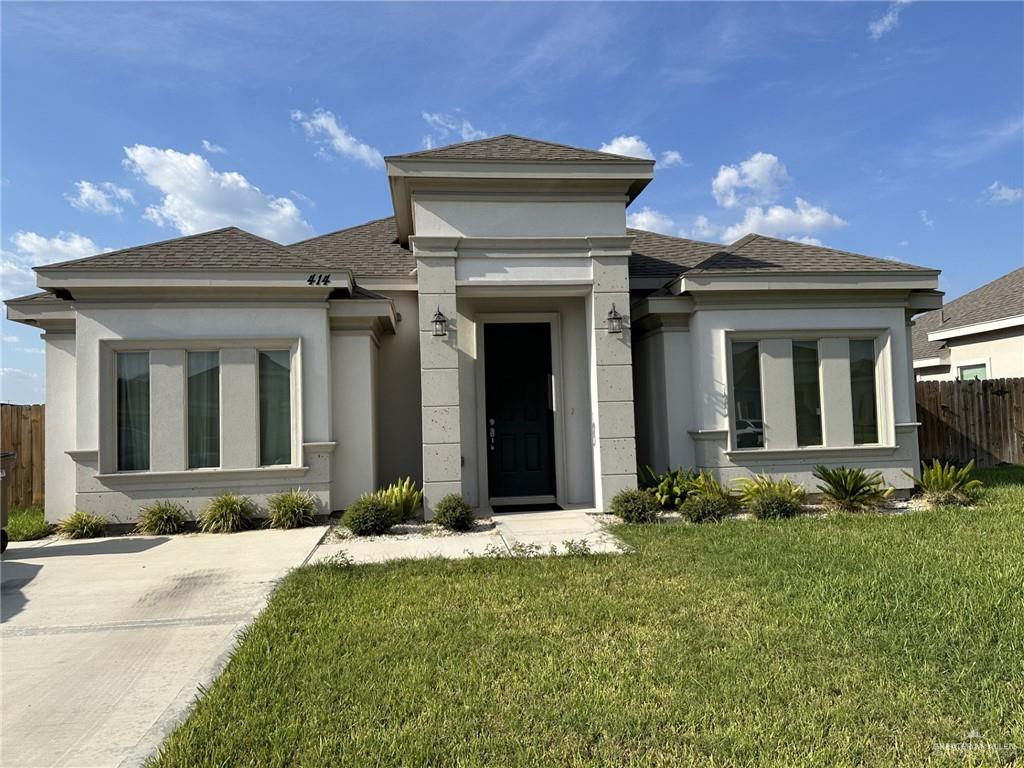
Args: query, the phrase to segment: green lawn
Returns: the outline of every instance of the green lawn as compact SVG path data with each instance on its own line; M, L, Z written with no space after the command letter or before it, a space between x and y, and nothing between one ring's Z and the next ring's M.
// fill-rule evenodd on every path
M50 534L52 526L45 521L43 507L27 507L10 510L6 529L11 541L25 541L43 538Z
M913 513L901 516L846 516L767 523L733 521L702 526L628 526L618 531L637 551L630 556L412 562L366 567L316 566L299 569L282 584L225 671L186 722L166 741L157 766L682 766L992 765L1001 762L995 751L935 752L935 744L963 742L972 728L993 744L1015 743L1020 759L1024 746L1024 467L979 474L991 484L981 508Z

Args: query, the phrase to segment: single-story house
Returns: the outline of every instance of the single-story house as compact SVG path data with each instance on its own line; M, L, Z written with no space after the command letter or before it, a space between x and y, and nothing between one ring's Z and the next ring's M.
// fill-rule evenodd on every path
M906 489L918 459L910 340L912 315L940 306L936 270L753 234L726 246L628 229L626 211L654 177L654 162L508 135L385 158L394 215L286 246L231 227L36 268L39 293L7 302L9 319L43 328L46 354L46 516L52 521L80 508L126 523L151 499L174 498L194 512L220 491L239 490L260 503L283 488L308 488L327 510L340 510L360 495L407 474L424 484L426 515L443 495L459 492L482 513L511 504L547 504L602 509L617 491L636 486L638 465L705 468L725 481L765 471L813 486L812 469L818 463L880 469L891 484Z
M936 310L923 314L915 320L913 335L914 371L918 381L933 381L1024 377L1024 266L968 293Z

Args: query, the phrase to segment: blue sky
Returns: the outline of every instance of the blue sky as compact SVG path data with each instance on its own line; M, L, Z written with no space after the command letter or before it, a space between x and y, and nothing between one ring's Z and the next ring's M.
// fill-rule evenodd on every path
M531 4L2 4L2 286L4 297L32 291L29 266L232 224L288 242L390 214L390 201L380 156L507 131L582 146L649 154L660 161L655 180L630 210L633 224L700 239L729 241L748 229L941 268L949 299L1024 264L1024 4L1018 3ZM4 321L0 398L23 403L42 400L42 357L38 331Z

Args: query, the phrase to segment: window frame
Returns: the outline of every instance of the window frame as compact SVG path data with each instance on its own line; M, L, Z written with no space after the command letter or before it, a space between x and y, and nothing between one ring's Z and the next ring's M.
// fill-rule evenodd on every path
M111 427L111 461L114 472L123 475L143 474L152 472L152 461L153 457L152 446L153 437L152 422L152 382L150 349L147 347L135 346L114 349L110 359L111 367L111 396L112 400L111 411L112 422ZM143 354L147 355L147 396L148 404L147 413L149 421L148 430L149 445L147 447L147 469L120 469L119 450L118 397L118 356L124 354Z
M296 440L299 430L297 416L297 379L296 375L297 351L296 345L257 345L255 349L254 364L255 388L255 418L257 445L257 467L261 469L277 469L296 466L297 461L297 449ZM262 454L260 392L260 354L269 352L284 352L288 354L289 368L289 441L290 453L289 462L284 464L262 464Z
M978 358L959 361L955 364L956 376L956 381L991 380L991 371L990 358ZM962 379L962 369L965 368L977 367L979 366L984 367L984 379Z
M893 382L888 381L893 376L891 363L893 338L890 327L873 327L869 328L803 329L780 329L754 330L748 329L726 330L724 334L725 344L727 428L726 454L793 454L837 451L888 450L896 448ZM790 341L816 341L818 345L819 387L822 411L822 431L824 444L787 447L771 447L767 445L759 448L737 448L735 428L734 376L732 366L732 342L757 341L760 349L765 339L786 339ZM825 381L821 373L821 340L831 338L854 340L871 340L874 344L875 395L878 442L843 445L828 445L825 421ZM766 394L763 379L764 368L762 364L760 370L761 378L762 415L765 411Z
M765 397L763 382L763 367L760 362L760 358L763 353L761 339L747 336L728 334L726 340L726 370L727 403L728 411L726 416L728 428L728 443L729 450L753 451L766 451L766 446L750 448L739 448L736 433L736 426L737 408L735 398L735 379L733 367L733 342L751 342L756 343L759 357L758 364L759 390L762 420L762 443L764 443L765 435L764 427Z
M208 471L221 469L223 460L223 437L224 437L222 404L223 400L223 380L221 366L221 347L194 346L184 348L185 361L183 367L184 425L185 459L185 471L191 471L204 470ZM189 449L190 432L189 425L189 355L196 353L217 353L217 380L218 420L217 427L218 441L217 462L216 466L194 467L190 466Z

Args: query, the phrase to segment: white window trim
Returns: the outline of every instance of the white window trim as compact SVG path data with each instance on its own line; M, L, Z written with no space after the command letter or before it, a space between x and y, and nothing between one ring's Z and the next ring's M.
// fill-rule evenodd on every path
M896 447L893 393L891 383L892 369L890 360L892 344L890 328L845 328L816 330L808 329L738 330L725 332L726 387L727 391L727 455L783 455L820 454L847 452L890 451ZM879 442L852 444L848 446L811 445L779 448L772 448L766 444L760 448L738 448L736 444L734 386L732 363L732 342L737 341L757 341L760 349L762 340L779 338L794 340L816 340L819 344L819 385L822 401L822 425L823 439L826 432L824 421L824 381L820 371L821 362L820 341L825 338L846 338L850 340L874 339L875 359L876 414ZM760 365L762 417L764 416L766 395L763 378L763 366Z

